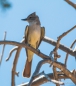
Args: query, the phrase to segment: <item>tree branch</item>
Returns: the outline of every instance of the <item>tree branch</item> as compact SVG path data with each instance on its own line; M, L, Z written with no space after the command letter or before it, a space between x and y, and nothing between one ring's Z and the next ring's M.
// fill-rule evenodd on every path
M65 1L69 4L76 9L76 4L69 0L63 0Z
M14 48L10 50L9 55L6 59L7 62L10 58L13 52L18 49L18 46L14 47Z
M35 50L33 47L33 49L28 46L26 45L28 44L18 43L20 42L11 41L5 40L7 41L0 41L0 45L3 44L7 44L12 45L19 46L30 49L31 51ZM61 44L60 43L59 49L60 49L65 52L73 56L76 56L76 50L74 53L73 50ZM56 46L56 41L50 38L46 37L44 37L43 41L47 42L48 43L54 45L52 46Z
M12 71L11 82L11 86L15 86L15 75L19 76L18 75L18 73L16 71L16 67L19 55L22 47L18 46L20 47L17 47L16 55L15 56L13 64ZM23 39L21 43L24 43L25 39Z
M5 46L5 44L3 44L3 47L2 52L0 58L0 66L1 64L4 52ZM4 33L4 42L6 38L6 30Z
M60 55L58 55L57 51L60 45L60 40L70 32L75 29L76 26L75 26L69 30L65 32L61 35L58 37L57 38L57 42L55 47L53 51L54 51L54 59L56 62L58 57L59 59ZM53 69L55 80L58 80L58 77L56 71L56 67L53 66ZM56 84L56 86L61 86L58 84Z
M41 60L38 64L35 71L32 76L28 85L29 86L31 86L32 82L34 78L34 76L38 76L40 69L43 64L47 63L52 64L52 60L50 63L48 62L52 59L48 58L47 59ZM65 84L59 81L50 79L49 76L48 76L43 72L42 71L43 76L44 74L45 76L47 79L47 80L52 82L56 84ZM55 63L54 61L53 63ZM38 83L37 85L39 85ZM61 64L61 63L60 62L60 64ZM63 65L63 64L62 63L62 65Z
M72 49L65 46L61 44L59 45L59 49L63 50L63 51L68 53L69 54L73 56L76 56L76 50L74 53ZM54 40L50 38L46 37L44 37L43 41L53 45L54 46L56 46L57 42ZM76 24L75 26L71 28L68 32L69 32L76 28ZM67 34L66 32L65 36Z
M20 52L21 48L22 47L18 47L15 57L13 64L12 71L11 82L12 80L11 85L11 86L15 86L15 78L16 70L16 66Z
M76 84L76 78L74 77L76 77L73 72L73 71L70 72L69 70L65 68L65 67L62 63L58 62L53 62L54 67L55 66L64 72L57 71L58 77L58 79L62 79L71 77L72 76L71 80L72 79L74 78ZM48 81L44 75L41 76L39 77L40 76L36 77L35 75L34 80L35 81L33 81L31 86L41 85L42 84L48 82ZM40 68L42 64L48 63L51 64L52 62L50 59L45 59L41 61L40 61L37 66L36 69L35 74L37 74L38 73ZM53 74L54 73L50 73L46 75L48 76L52 79L54 79ZM28 84L28 82L23 84L17 85L20 86L27 86ZM65 72L65 70L66 70L66 71ZM36 79L35 80L35 78L36 78Z
M65 63L65 64L67 68L67 63L68 57L68 53L66 54ZM72 48L76 42L76 40L73 40L75 41L71 44L70 48Z
M43 58L49 58L49 56L45 55L43 53L39 52L35 49L30 46L28 46L27 44L24 44L24 43L18 43L18 42L14 42L14 41L0 41L0 44L11 44L11 45L15 45L20 47L23 47L28 49L30 50L39 56ZM69 71L65 69L65 67L63 67L61 68L61 65L57 64L57 62L53 62L53 65L57 67L57 65L59 65L58 67L61 68L62 71L64 71L65 74L68 75L69 78L71 78L72 81L75 83L76 83L76 80L75 77L72 77L72 74ZM65 72L64 70L66 70ZM52 63L52 60L51 63ZM13 71L13 70L12 70ZM68 75L69 74L69 75Z
M10 58L13 52L18 49L18 46L15 46L14 48L10 50L9 55L6 59L7 62ZM23 43L24 43L25 39L25 38L20 42Z

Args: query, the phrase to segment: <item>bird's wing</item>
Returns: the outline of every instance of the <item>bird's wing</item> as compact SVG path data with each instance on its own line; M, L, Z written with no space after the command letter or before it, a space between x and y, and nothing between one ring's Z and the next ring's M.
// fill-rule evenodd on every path
M40 41L37 47L38 48L45 35L45 28L43 27L41 27L41 34Z
M26 77L30 77L31 73L31 69L32 59L29 63L28 58L28 53L27 49L25 49L26 51L27 58L25 66L23 72L23 76ZM27 42L28 40L29 28L28 24L25 29L24 37L25 39L25 43L29 43Z
M25 39L25 43L27 43L28 39L27 41L29 32L29 26L27 25L25 29L25 34L24 32L25 37L24 35ZM27 58L28 56L27 49L24 50L26 50Z
M25 39L25 43L27 43L28 35L29 30L28 32L28 30L29 26L27 25L25 29L24 37Z

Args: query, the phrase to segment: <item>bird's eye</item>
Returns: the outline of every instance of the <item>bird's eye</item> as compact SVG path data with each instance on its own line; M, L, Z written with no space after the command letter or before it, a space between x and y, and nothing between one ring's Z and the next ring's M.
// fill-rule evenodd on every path
M31 16L30 19L32 18Z

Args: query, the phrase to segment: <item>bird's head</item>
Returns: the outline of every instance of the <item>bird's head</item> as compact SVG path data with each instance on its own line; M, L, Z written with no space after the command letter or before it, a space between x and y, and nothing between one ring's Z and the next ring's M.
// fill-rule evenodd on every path
M21 20L26 21L30 24L35 24L33 23L40 24L39 18L34 11L32 14L31 14L26 18Z

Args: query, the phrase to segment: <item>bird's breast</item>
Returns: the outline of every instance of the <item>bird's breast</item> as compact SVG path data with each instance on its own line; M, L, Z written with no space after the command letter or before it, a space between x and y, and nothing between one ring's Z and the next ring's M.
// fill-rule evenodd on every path
M28 42L33 45L38 41L40 41L41 31L41 29L39 25L32 25L34 26L30 26L29 29Z

